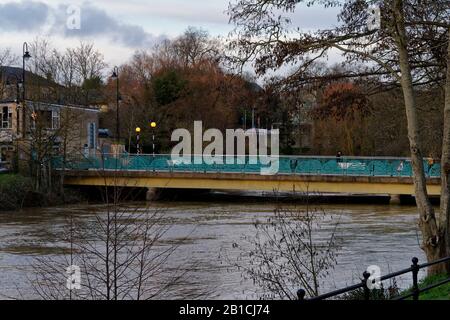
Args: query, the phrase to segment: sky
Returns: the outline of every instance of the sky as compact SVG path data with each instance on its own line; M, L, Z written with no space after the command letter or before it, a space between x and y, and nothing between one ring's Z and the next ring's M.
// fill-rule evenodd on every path
M98 50L103 53L106 61L110 66L119 65L126 62L137 49L148 49L164 39L173 38L181 34L190 26L205 29L213 36L227 36L234 27L228 23L227 11L229 4L229 0L73 0L66 1L52 0L0 0L0 49L9 48L16 54L21 55L23 41L31 42L37 37L43 37L49 40L53 46L60 49L77 46L81 40L88 42L93 42ZM302 8L292 15L293 25L304 29L315 29L329 26L336 21L336 9L325 10L321 7ZM77 21L70 18L76 16L78 8L80 13L80 29L67 29L67 22Z

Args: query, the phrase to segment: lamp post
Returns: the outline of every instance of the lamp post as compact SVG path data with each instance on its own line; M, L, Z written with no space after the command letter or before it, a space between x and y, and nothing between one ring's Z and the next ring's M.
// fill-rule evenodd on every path
M26 127L26 118L25 114L26 110L25 111L26 105L26 61L30 59L31 57L30 52L29 54L28 46L27 42L23 42L23 54L22 58L23 58L22 79L22 93L23 109L22 114L23 112L23 119L22 124L23 128L22 132L25 133Z
M157 123L153 121L150 124L150 126L152 130L152 143L153 157L155 157L155 130L157 126Z
M142 128L138 127L135 129L136 135L136 144L137 152L135 153L139 154L141 153L140 150L140 135L141 129Z
M27 42L24 42L23 45L23 67L22 72L23 90L23 100L25 103L26 97L26 93L25 78L26 80L25 74L26 76L25 65L26 61L30 59L31 57L30 52L29 54L28 46Z
M111 78L114 80L116 80L116 137L118 141L119 143L120 141L120 126L119 107L119 103L121 99L119 89L119 71L117 66L115 66L112 73Z

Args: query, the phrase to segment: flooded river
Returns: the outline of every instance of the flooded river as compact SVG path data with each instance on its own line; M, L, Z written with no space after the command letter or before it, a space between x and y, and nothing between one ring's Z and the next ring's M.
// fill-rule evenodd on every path
M181 265L190 265L191 270L185 281L184 289L163 298L196 298L199 292L206 292L204 298L215 299L256 299L262 292L250 281L244 280L239 270L230 266L230 262L243 251L252 249L245 247L246 243L242 238L254 235L256 231L254 226L255 220L264 221L273 215L277 204L273 201L261 202L243 200L242 203L217 200L213 202L160 202L149 204L133 202L132 207L152 210L161 209L165 218L172 226L165 236L166 240L184 240L166 263L168 268ZM419 235L416 223L417 217L415 206L403 206L348 204L324 204L319 207L327 213L339 218L338 235L342 240L342 247L339 252L337 265L320 290L324 292L357 282L365 268L370 265L379 265L383 274L409 267L413 256L417 256L422 263L425 258L419 247ZM62 246L55 245L55 239L67 223L67 214L70 213L78 219L89 221L95 213L102 215L104 207L100 205L81 205L55 208L26 209L20 212L0 212L0 294L4 297L13 297L36 298L36 294L31 290L29 280L33 275L30 267L33 257L65 253ZM404 287L410 283L409 276L398 279L399 285ZM330 232L331 226L321 229L323 233ZM282 207L294 207L291 203Z

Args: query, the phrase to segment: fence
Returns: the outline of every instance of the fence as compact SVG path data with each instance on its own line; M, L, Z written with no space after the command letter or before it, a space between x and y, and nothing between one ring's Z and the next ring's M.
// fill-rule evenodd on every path
M119 155L103 154L98 156L73 158L67 159L64 164L61 157L53 158L53 167L80 170L114 170L147 171L192 172L217 172L253 174L260 172L262 168L271 166L256 156L217 156L206 161L204 157L192 155L179 160L173 160L170 155L139 155L123 154ZM411 160L406 158L392 158L322 157L276 156L268 159L278 162L278 174L303 175L322 175L355 176L404 177L412 177ZM424 159L424 165L427 176L434 178L440 177L440 163L430 163Z
M420 270L434 265L446 263L450 263L450 257L445 258L429 263L418 265L419 261L417 257L413 257L411 267L406 269L383 276L378 279L373 279L373 284L376 281L383 281L397 277L408 273L412 273L412 287L411 292L394 298L391 300L404 300L412 297L414 301L419 299L420 294L445 284L450 283L450 277L437 283L428 286L424 288L419 288L418 274ZM368 272L363 272L363 279L360 284L356 284L342 289L337 290L315 297L305 299L306 291L302 289L298 290L297 294L299 300L306 301L304 300L311 301L325 300L331 298L360 289L364 289L364 300L370 300L370 295L371 291L368 286L370 275Z

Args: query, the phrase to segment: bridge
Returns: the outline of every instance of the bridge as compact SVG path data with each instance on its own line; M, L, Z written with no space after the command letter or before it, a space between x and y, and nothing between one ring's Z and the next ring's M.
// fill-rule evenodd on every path
M275 175L262 175L260 169L267 166L260 163L259 159L246 156L240 164L236 162L228 164L224 156L222 164L207 164L193 155L188 161L173 161L170 155L138 155L126 154L116 155L105 154L93 157L79 157L64 161L60 158L53 159L53 167L58 170L64 170L64 185L81 186L111 186L171 189L195 189L242 190L292 192L318 194L373 195L384 195L397 196L414 194L411 163L409 158L320 157L286 156L276 157L280 168ZM440 193L440 163L431 164L424 159L424 165L428 181L428 193L437 197Z

